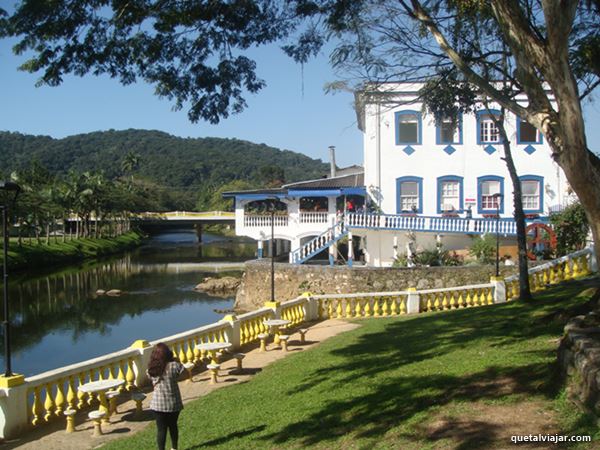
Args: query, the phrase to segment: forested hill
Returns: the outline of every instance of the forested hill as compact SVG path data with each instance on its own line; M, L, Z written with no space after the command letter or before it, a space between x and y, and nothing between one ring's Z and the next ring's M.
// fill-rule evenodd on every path
M278 168L283 170L283 181L289 182L298 180L319 178L328 172L328 167L324 162L287 150L281 150L265 145L234 139L210 138L179 138L160 131L132 130L96 132L56 139L46 136L34 136L8 132L0 132L0 167L3 172L27 168L33 161L37 161L52 173L63 174L72 169L78 172L89 171L102 171L109 180L123 174L122 160L130 151L138 155L138 162L135 175L165 186L181 188L204 185L218 186L237 179L258 183L271 181L264 180L265 174L273 174Z

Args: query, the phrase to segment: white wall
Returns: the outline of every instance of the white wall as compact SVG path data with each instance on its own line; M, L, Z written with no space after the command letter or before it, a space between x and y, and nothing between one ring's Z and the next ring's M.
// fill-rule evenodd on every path
M455 152L450 155L443 151L444 145L436 145L436 133L433 118L422 114L422 140L420 145L410 145L416 151L409 156L403 151L407 144L396 145L395 124L395 112L405 110L421 111L421 104L416 101L415 93L395 97L395 103L386 105L368 104L365 109L364 155L365 161L365 184L371 195L381 189L381 207L384 213L396 214L396 179L403 176L423 177L423 215L437 215L437 177L452 175L463 177L464 199L477 199L477 178L486 175L495 175L504 177L504 217L513 217L512 184L503 158L503 148L501 144L493 144L497 151L490 155L483 150L486 145L477 145L476 115L463 115L463 145L454 144ZM533 145L537 150L530 155L524 151L525 145L517 145L516 117L508 112L505 126L511 143L513 157L519 176L535 175L544 177L543 215L548 212L548 208L563 201L567 185L563 173L552 160L549 147L545 142ZM477 204L473 208L473 217L477 217ZM491 108L500 109L497 105L491 104Z

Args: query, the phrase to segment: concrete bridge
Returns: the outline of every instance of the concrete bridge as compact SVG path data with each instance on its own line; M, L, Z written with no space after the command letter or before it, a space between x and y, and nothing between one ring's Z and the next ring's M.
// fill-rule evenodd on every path
M138 213L134 215L134 220L147 223L157 222L158 223L162 223L166 221L170 222L191 223L203 222L208 223L235 223L235 213L232 212L216 211L194 212L184 211L175 211L171 212L148 212Z
M235 225L235 213L231 212L217 211L194 212L186 211L174 211L170 212L145 212L135 214L132 220L142 228L147 230L152 229L171 227L189 226L193 226L196 230L199 242L202 242L202 233L204 225L221 224Z

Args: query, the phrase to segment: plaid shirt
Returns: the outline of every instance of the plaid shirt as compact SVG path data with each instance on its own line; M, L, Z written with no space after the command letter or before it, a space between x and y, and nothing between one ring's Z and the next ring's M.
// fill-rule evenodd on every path
M151 410L162 412L175 412L183 409L183 405L180 392L177 381L178 378L184 370L183 365L177 361L173 361L168 363L162 376L160 377L150 377L154 388L154 393L150 405Z

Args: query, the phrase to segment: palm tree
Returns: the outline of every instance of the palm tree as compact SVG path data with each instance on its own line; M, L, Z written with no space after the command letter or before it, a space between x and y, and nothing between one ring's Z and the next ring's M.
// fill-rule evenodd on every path
M140 161L140 155L130 150L125 156L121 163L121 168L124 174L129 173L131 174L131 181L133 184L133 172L139 167Z

